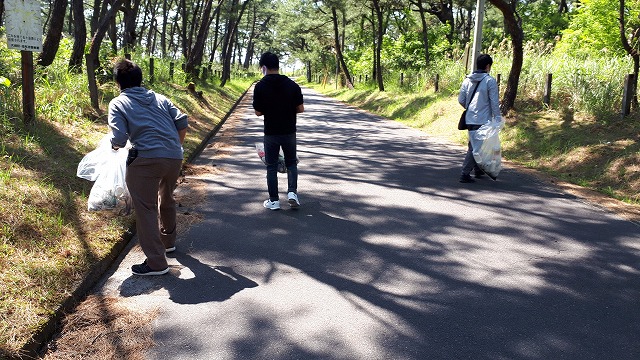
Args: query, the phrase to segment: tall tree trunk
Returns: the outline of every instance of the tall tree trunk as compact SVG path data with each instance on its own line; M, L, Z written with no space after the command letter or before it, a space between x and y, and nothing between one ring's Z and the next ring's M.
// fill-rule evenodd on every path
M201 20L202 22L199 28L195 43L194 44L187 59L185 66L185 73L190 74L192 79L196 79L199 66L201 65L204 54L205 43L208 36L208 32L212 21L211 17L211 13L213 6L213 0L207 0ZM222 0L218 0L218 5L215 11L219 11Z
M214 25L215 32L214 36L213 43L209 59L209 63L213 63L215 59L215 54L217 49L219 45L219 36L220 18L222 11L218 11L215 18L215 27Z
M168 10L173 4L173 0L169 1L162 1L162 17L163 15L162 28L160 34L160 43L162 58L166 57L167 51L167 26L169 19L169 14Z
M153 21L158 10L155 4L155 0L145 0L144 5L142 9L142 22L139 26L140 28L140 32L136 39L135 47L142 47L142 40L145 34L146 29L146 34L147 44L146 49L150 48L149 47L149 40L152 36L151 34L153 25Z
M138 16L140 5L141 0L125 0L123 8L124 15L123 20L124 28L124 32L122 40L122 47L125 53L130 53L133 49L136 43L136 39L138 38L138 34L136 32L136 21Z
M194 35L200 23L202 2L204 0L195 0L197 1L195 5L195 10L192 10L193 15L190 24L187 39L187 43L186 45L189 53L185 55L189 58L192 50L193 52Z
M96 31L91 41L89 52L87 55L87 72L89 85L89 89L92 107L97 111L100 112L99 103L99 97L95 74L95 69L99 67L99 60L98 60L101 43L115 16L122 4L123 0L114 0L109 9L100 20L97 26Z
M93 8L92 15L90 21L90 31L92 35L96 33L101 17L101 15L105 14L106 9L107 5L107 1L98 0L94 0L93 4Z
M351 76L345 62L342 51L342 46L340 41L338 24L337 11L335 7L331 7L332 14L333 26L334 30L335 44L337 59L339 66L344 74L347 82L347 86L351 88L353 87L352 82Z
M221 83L220 86L223 87L225 86L226 82L230 80L231 70L231 64L233 52L233 47L234 43L235 33L242 18L244 12L250 0L245 0L241 7L238 17L234 19L234 15L235 11L231 10L231 14L230 29L225 30L227 31L223 47L223 63ZM234 0L232 8L234 10L237 6L237 2L238 1Z
M43 46L43 49L38 58L37 64L41 66L49 66L54 60L59 47L60 42L62 35L62 31L64 27L64 22L68 0L55 0L52 7L50 16L51 18Z
M247 41L247 47L244 60L242 64L243 69L247 70L250 66L253 55L254 49L254 38L256 34L257 20L257 11L255 3L252 8L253 8L251 22L250 26L250 30Z
M426 11L423 5L422 0L415 0L411 2L417 7L420 17L422 28L422 37L424 52L424 57L426 66L428 67L430 63L429 54L428 26L426 19Z
M488 0L503 13L505 25L508 34L510 35L513 49L513 58L510 72L507 84L500 107L503 115L513 108L517 94L519 79L522 70L523 60L523 45L524 35L522 27L521 20L516 8L518 0Z
M117 34L117 27L116 20L115 16L111 19L111 23L108 29L108 33L110 41L112 52L112 53L117 54L118 52L118 42L119 38Z
M376 34L377 40L376 38L375 45L376 80L377 82L379 91L385 91L384 86L382 70L381 61L381 53L383 37L383 14L378 0L373 0L374 7L376 19L376 28L377 26Z
M375 57L376 51L376 44L377 39L376 30L375 15L373 7L371 9L371 16L366 18L369 20L372 31L371 32L372 60L372 70L371 68L372 80L378 79L376 75L378 67L377 62L376 55Z
M4 0L0 0L0 23L3 23L4 17Z
M72 72L80 73L82 70L83 59L86 43L87 32L86 27L84 12L83 0L72 0L71 6L73 13L74 27L73 25L74 43L72 53L69 62L69 70Z
M188 20L188 16L186 4L186 0L180 0L181 18L181 22L180 33L182 42L182 51L184 58L189 56L190 47L188 43L187 30ZM180 12L177 12L176 17L177 18Z

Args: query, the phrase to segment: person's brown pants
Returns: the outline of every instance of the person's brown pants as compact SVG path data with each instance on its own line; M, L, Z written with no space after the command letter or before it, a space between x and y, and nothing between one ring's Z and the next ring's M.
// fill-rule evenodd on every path
M165 255L165 249L175 245L176 237L176 207L173 195L181 169L182 160L178 159L154 158L142 158L138 157L127 167L126 178L126 184L131 195L136 217L136 227L139 243L147 259L148 266L153 270L161 270L167 268L168 264Z

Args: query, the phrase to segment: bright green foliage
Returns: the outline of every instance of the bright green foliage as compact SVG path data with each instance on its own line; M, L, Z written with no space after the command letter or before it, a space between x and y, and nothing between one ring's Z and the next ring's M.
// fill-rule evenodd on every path
M424 46L419 33L408 33L410 34L400 35L396 41L391 42L388 46L384 48L385 52L385 57L389 59L392 67L398 69L405 69L418 70L425 67Z
M557 0L526 0L521 3L520 8L520 12L521 16L524 20L522 24L525 37L525 39L535 40L552 41L566 29L569 23L569 14L559 12L558 7Z
M562 39L559 43L557 48L558 52L581 56L592 56L600 54L606 56L618 56L625 55L626 53L620 40L618 14L619 6L619 2L610 0L582 0L575 13L572 17L568 28L563 33ZM637 7L636 1L629 1L630 4L635 3Z

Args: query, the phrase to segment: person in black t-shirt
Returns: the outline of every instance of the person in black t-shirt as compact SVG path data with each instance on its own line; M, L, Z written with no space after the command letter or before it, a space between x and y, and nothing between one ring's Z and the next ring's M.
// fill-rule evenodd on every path
M261 55L259 63L264 76L256 85L254 89L253 106L257 116L264 116L264 141L265 159L267 170L267 183L269 198L262 204L266 209L276 210L280 209L277 173L279 152L281 147L284 155L288 184L287 197L289 205L293 208L298 208L300 204L297 194L297 182L298 176L296 146L296 122L297 114L304 112L303 98L301 89L294 81L283 75L279 74L279 59L275 54L268 52Z

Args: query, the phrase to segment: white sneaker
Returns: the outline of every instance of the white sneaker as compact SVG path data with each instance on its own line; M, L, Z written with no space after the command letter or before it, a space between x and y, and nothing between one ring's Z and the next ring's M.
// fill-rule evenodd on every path
M279 200L274 201L270 201L270 199L268 199L264 201L263 206L268 209L273 210L278 210L280 209L280 205Z
M300 203L298 199L297 194L293 192L289 192L287 198L288 196L288 202L290 206L290 207L295 208L300 207Z

